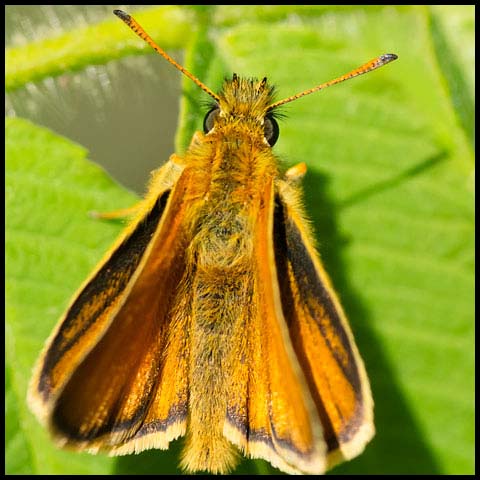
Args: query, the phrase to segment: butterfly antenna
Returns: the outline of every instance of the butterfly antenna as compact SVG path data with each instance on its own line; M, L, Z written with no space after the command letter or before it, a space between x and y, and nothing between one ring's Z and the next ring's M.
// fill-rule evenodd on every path
M276 102L267 107L267 112L279 106L315 92L350 79L364 74L381 67L397 59L399 57L394 54L384 54L375 58L361 66L337 78L304 91L297 94Z
M161 48L157 45L136 20L130 15L120 10L114 10L113 13L121 19L125 23L140 37L152 47L157 52L165 58L165 59L189 78L203 90L218 102L220 100L217 94L216 94L186 69L178 63Z

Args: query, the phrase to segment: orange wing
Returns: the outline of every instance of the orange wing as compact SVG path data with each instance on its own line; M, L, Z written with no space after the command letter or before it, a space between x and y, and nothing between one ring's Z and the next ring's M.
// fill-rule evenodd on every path
M238 339L232 339L233 344L242 345L242 352L231 363L233 382L228 400L227 415L223 434L249 457L265 459L275 466L288 473L323 473L326 468L326 445L323 439L322 426L289 338L288 328L282 311L281 296L275 262L273 236L274 198L272 182L270 180L261 196L259 216L256 221L254 279L254 297L248 307L250 312L242 330L237 329Z
M180 280L185 269L184 253L187 242L185 220L192 177L185 169L171 190L167 188L147 198L146 214L139 218L83 287L50 339L32 381L29 398L32 409L47 423L60 444L93 452L103 449L119 454L151 448L167 448L169 441L185 432L188 387L187 360L183 322L189 321L187 315L170 318L169 313L175 304ZM158 177L171 177L168 163Z
M328 277L311 243L302 218L297 195L293 186L284 183L277 198L274 227L276 265L281 289L281 301L295 352L304 373L322 423L328 448L328 468L343 460L352 458L359 454L374 434L373 413L373 402L365 369L346 318Z
M287 473L322 473L338 462L358 455L374 434L373 417L373 403L365 370L343 311L304 228L295 186L279 180L274 204L272 188L267 188L263 194L263 207L257 220L255 267L256 275L255 299L251 305L258 305L258 312L250 307L250 315L234 344L243 345L249 360L238 354L237 362L230 362L235 381L230 395L224 431L225 436L248 456L263 458Z

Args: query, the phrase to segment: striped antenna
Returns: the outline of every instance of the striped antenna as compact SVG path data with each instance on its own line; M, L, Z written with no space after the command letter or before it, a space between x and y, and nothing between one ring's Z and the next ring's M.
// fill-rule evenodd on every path
M267 112L279 106L315 92L350 79L363 74L367 73L395 60L398 58L396 54L383 54L344 75L332 80L309 89L297 94L276 102L267 107Z
M159 47L134 18L121 10L115 10L112 12L123 21L140 37L169 62L189 78L203 90L218 102L220 100L218 96L198 79L166 53L163 49Z

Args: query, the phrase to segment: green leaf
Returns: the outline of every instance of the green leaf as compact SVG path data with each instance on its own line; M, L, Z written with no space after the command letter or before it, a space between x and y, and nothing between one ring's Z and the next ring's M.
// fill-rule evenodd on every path
M7 91L18 89L27 83L57 76L67 71L75 71L91 65L97 65L129 54L149 52L150 47L132 34L118 18L112 16L112 18L99 24L78 28L56 36L18 47L11 47L6 49L6 87ZM178 48L184 46L192 31L192 23L187 10L172 6L153 9L149 9L147 14L140 12L134 16L164 48Z
M98 166L86 161L87 153L85 149L21 119L6 119L6 261L7 343L8 403L14 415L7 415L7 473L46 473L50 474L71 473L108 473L112 459L59 451L54 447L44 431L28 412L25 404L27 387L33 364L50 332L72 295L109 246L119 231L120 225L96 221L88 217L88 212L94 210L107 211L134 203L135 197L114 184Z
M286 105L280 124L280 139L274 149L284 167L303 161L309 166L305 182L306 208L317 232L318 248L347 313L373 387L377 435L361 456L334 469L331 473L396 474L472 474L474 470L474 304L473 69L474 15L471 7L315 6L213 6L205 7L178 7L170 26L173 32L182 30L186 18L195 30L175 44L187 47L185 66L215 91L230 73L267 78L276 85L280 99L342 74L381 53L397 53L400 59L380 70ZM168 452L151 451L116 459L58 451L25 406L25 394L33 362L69 299L112 242L122 225L89 219L88 210L110 210L130 205L135 198L107 179L104 173L87 161L84 149L20 119L6 122L6 195L7 390L6 469L7 473L176 473L180 441ZM199 104L207 97L186 78L177 143L180 153L203 121ZM116 26L107 21L104 40L112 34L101 61L134 51L117 46L137 39L128 29L116 36ZM6 68L13 76L11 86L76 66L66 65L24 75L14 59ZM156 21L146 13L140 22L163 47L170 41L156 29ZM274 472L265 462L244 462L236 473ZM24 48L46 59L52 44L38 42ZM66 36L65 42L72 51L71 40Z

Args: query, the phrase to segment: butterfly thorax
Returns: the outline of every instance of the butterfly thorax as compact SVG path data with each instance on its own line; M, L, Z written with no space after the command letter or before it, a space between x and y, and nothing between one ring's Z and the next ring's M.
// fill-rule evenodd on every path
M258 221L257 214L264 206L265 191L277 175L277 162L264 135L264 120L267 106L271 103L271 90L264 81L244 80L234 76L233 80L225 83L211 129L192 146L186 156L187 165L196 171L196 177L202 185L198 187L191 227L191 240L187 249L187 273L184 278L191 317L189 344L190 368L189 422L187 443L190 453L186 464L191 470L206 469L221 472L234 463L234 455L223 434L227 413L227 399L235 395L231 373L240 358L247 358L247 343L243 340L236 341L235 335L241 335L255 316L253 296L258 287L254 267Z
M219 96L220 100L217 106L212 109L212 117L208 132L191 145L185 159L188 166L196 171L201 183L198 187L194 218L196 222L190 226L194 230L191 248L195 250L195 263L200 264L214 264L222 268L228 268L241 261L249 262L253 252L251 244L248 240L254 232L255 214L260 207L260 192L264 191L266 182L272 182L278 174L277 161L265 137L264 124L268 106L272 101L272 88L268 86L265 79L261 81L240 78L234 75L232 80L227 80Z

